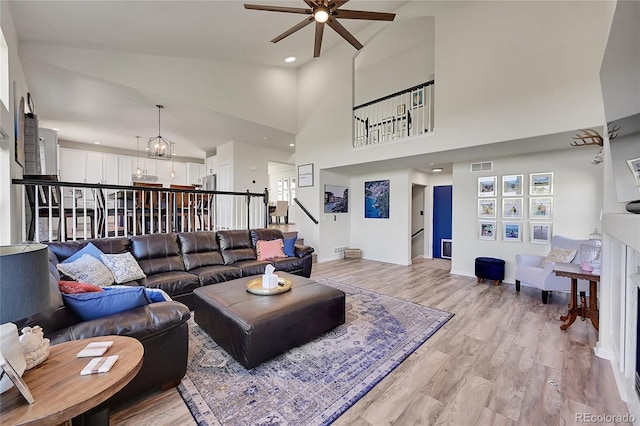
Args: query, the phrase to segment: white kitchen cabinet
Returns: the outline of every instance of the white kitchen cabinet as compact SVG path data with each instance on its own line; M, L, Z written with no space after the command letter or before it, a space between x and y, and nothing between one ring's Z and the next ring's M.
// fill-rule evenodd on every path
M84 183L86 176L86 152L61 148L59 151L60 173L60 180L64 182L75 182Z
M187 169L187 180L188 184L193 185L200 185L202 182L202 178L205 174L205 165L197 163L186 163Z
M118 184L118 159L115 155L69 149L60 149L60 180L67 182L94 183L111 184Z
M218 174L218 171L217 156L215 155L206 158L205 169L205 173L201 176L208 175L213 175Z
M114 155L98 153L86 153L86 161L85 182L88 183L113 184L118 184L118 158Z

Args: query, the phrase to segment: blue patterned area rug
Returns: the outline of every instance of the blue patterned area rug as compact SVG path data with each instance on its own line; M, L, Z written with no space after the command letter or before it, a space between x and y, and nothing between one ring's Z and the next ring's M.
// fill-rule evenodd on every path
M420 346L453 316L449 313L326 279L317 281L346 292L346 323L313 341L279 356L249 371L234 360L209 337L192 319L189 323L189 362L186 376L178 388L198 425L240 425L281 426L326 425L331 423L354 404Z

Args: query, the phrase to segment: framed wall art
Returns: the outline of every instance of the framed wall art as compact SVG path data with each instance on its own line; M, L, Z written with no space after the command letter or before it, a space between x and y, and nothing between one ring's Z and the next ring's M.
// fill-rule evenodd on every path
M482 240L496 240L496 221L484 221L480 220L478 224L478 238Z
M553 197L531 197L530 200L530 207L529 218L538 220L543 219L552 219L552 211Z
M531 243L546 244L551 244L552 228L552 223L548 222L530 222L529 237Z
M483 197L494 197L497 195L496 188L497 179L496 175L491 177L478 177L478 196Z
M419 89L412 92L412 100L411 104L412 108L416 108L424 106L423 105L423 89Z
M502 225L503 237L503 241L514 242L522 242L522 222L503 222Z
M314 177L313 164L307 164L298 166L298 187L310 187L314 186Z
M389 194L390 180L381 180L379 181L368 181L364 183L364 190L365 218L384 219L389 219Z
M404 115L406 111L406 106L405 104L401 104L397 106L397 115Z
M523 196L523 175L505 175L502 179L502 196Z
M324 213L348 213L348 188L344 186L330 185L324 184Z
M553 192L553 172L548 172L546 173L534 173L530 174L530 195L551 195Z
M485 199L478 199L478 218L496 218L496 198L487 198Z
M640 185L640 158L637 158L633 159L627 160L627 163L634 177L636 185Z
M503 198L502 203L502 218L507 219L523 219L523 198Z

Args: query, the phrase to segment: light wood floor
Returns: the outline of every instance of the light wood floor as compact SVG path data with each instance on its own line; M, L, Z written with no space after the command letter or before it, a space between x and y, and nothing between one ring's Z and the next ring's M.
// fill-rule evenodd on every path
M609 362L595 357L592 350L598 334L588 321L577 321L566 331L561 331L558 317L566 311L566 295L552 292L548 305L541 304L540 291L524 287L520 293L516 293L513 285L505 284L495 287L489 281L477 285L475 278L449 274L449 260L420 260L408 267L363 260L338 260L314 265L312 278L328 278L454 313L450 321L381 382L337 420L334 425L374 425L566 425L577 424L576 413L622 415L629 411L620 399ZM111 425L195 425L176 389L161 393L157 393L111 414Z

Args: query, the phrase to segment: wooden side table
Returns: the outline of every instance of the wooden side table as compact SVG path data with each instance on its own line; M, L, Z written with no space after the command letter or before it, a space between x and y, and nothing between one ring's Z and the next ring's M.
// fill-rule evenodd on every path
M62 423L82 414L104 402L131 381L141 368L144 350L142 344L136 339L123 336L103 336L93 338L67 342L51 347L49 357L40 365L24 373L23 378L35 400L34 404L28 404L15 387L0 395L0 424L7 425L53 425ZM76 358L77 353L89 343L95 341L109 341L113 341L113 345L103 356L119 355L119 358L109 372L82 376L80 372L92 358Z
M579 265L570 263L557 263L554 268L554 271L557 276L567 277L571 279L571 292L567 315L559 317L563 321L569 321L559 327L564 331L571 326L579 315L582 319L589 318L596 330L599 330L599 313L597 301L597 284L600 280L600 276L589 272L583 271ZM579 305L577 300L578 292L577 286L578 279L589 280L589 299L588 306L582 297Z

